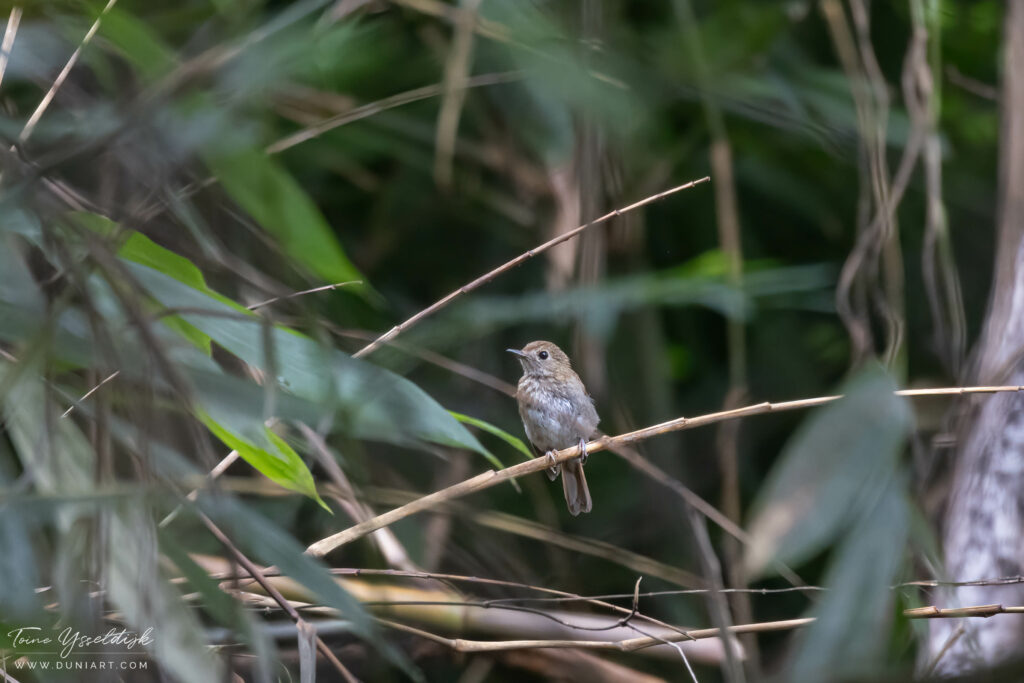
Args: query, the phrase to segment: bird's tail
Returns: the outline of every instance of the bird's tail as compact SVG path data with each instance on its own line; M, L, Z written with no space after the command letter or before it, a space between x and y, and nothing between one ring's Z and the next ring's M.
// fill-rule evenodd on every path
M570 514L577 517L581 512L588 513L592 510L592 500L584 473L583 466L579 460L571 460L562 465L562 478L564 495Z

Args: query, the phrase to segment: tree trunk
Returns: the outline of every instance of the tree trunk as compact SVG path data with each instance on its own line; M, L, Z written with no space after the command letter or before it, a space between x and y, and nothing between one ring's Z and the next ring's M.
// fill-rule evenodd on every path
M962 431L944 530L945 567L950 580L966 581L1024 574L1024 394L1000 394L978 400ZM996 267L986 322L975 355L976 381L981 384L1024 385L1024 146L1024 0L1011 0L1006 9L1001 119ZM1020 657L1024 633L1024 615L1008 615L990 620L936 620L931 623L928 666L945 675L965 673L990 666L1007 657ZM977 586L957 588L943 596L947 606L983 604L1024 604L1024 583L1006 586Z

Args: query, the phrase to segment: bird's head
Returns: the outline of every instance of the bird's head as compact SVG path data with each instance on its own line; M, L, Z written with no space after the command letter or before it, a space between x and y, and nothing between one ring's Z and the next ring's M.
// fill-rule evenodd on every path
M506 349L517 356L523 368L524 375L531 376L559 378L567 373L572 373L571 366L568 356L556 345L547 341L534 341L529 343L521 349Z

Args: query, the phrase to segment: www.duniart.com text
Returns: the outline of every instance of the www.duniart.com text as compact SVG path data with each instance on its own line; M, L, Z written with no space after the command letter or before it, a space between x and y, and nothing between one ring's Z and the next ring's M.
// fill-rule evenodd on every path
M65 661L61 660L53 661L39 661L20 659L15 662L15 669L28 669L73 671L126 670L148 670L148 661Z

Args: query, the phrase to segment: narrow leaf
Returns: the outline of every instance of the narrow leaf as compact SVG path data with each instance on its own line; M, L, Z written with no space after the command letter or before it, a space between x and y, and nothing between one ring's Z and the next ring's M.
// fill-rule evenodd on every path
M850 525L852 516L896 473L896 459L910 426L911 415L904 399L894 395L895 385L883 371L873 368L843 386L844 398L816 411L787 446L754 505L754 516L749 528L753 542L747 548L745 567L750 576L759 576L774 559L790 565L806 560L822 550Z
M147 291L166 307L210 313L184 313L182 317L242 360L276 378L278 389L312 402L334 413L336 429L352 437L378 440L407 445L425 441L487 453L479 441L418 386L406 379L379 367L324 346L292 330L278 326L270 326L259 317L236 308L150 268L130 262L132 273Z
M314 499L327 511L332 512L318 495L313 478L301 457L285 442L262 424L259 430L253 430L251 422L245 415L241 418L250 422L249 428L234 431L226 427L208 414L200 414L200 418L208 429L227 446L238 453L245 461L276 483L286 488L306 495ZM236 425L240 416L234 414L233 419Z
M350 261L334 235L333 231L310 197L288 173L264 153L253 149L242 149L229 154L208 157L208 164L232 198L269 232L278 239L287 255L327 282L366 280Z

